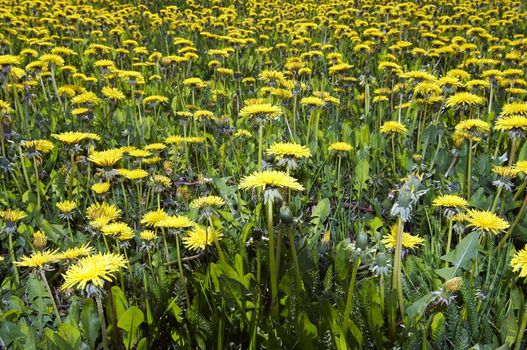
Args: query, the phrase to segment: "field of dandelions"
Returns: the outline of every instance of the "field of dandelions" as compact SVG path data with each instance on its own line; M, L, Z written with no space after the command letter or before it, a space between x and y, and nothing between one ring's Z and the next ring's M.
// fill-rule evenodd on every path
M0 349L420 349L527 349L527 273L527 5L521 0L352 1L348 0L204 0L170 1L0 0L0 322Z

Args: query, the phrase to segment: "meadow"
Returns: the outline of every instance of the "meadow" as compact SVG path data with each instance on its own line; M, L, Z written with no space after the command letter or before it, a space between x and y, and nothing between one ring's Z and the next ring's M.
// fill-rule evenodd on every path
M527 244L527 22L527 7L524 1L447 0L381 1L323 0L190 0L186 1L76 0L0 0L0 334L0 349L306 349L442 349L518 350L527 348Z

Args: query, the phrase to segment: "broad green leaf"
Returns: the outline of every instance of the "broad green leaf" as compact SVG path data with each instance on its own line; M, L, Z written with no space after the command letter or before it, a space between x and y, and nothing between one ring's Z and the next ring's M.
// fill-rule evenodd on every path
M123 339L123 342L126 348L127 349L131 349L135 344L140 330L139 328L144 321L144 315L142 311L136 306L132 306L124 312L118 320L117 326L127 332Z
M441 257L442 260L450 262L453 266L437 270L435 271L446 280L455 277L460 269L470 270L472 261L476 259L478 255L478 233L472 232L460 241L454 250Z
M428 293L416 301L411 305L407 308L406 313L412 323L417 322L424 314L424 312L429 304L433 299L433 297L432 293Z
M100 331L100 321L95 302L91 298L85 300L81 314L81 322L82 328L84 335L88 342L89 348L93 350L97 344L96 341Z
M511 313L501 322L500 333L502 342L508 345L508 346L512 346L515 342L519 328L518 324L515 317Z
M320 200L316 206L313 210L312 214L312 218L311 222L316 226L320 224L324 223L330 212L330 208L331 208L329 199L327 198L323 198L325 199Z
M354 172L356 182L355 183L355 189L359 191L368 187L366 186L367 181L370 177L369 176L369 163L367 160L363 159L358 161L357 165Z

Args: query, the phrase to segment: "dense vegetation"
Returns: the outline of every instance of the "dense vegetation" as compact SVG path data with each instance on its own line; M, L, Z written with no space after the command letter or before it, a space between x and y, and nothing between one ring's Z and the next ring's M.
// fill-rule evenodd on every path
M409 2L332 0L322 1L235 0L169 1L0 0L0 295L0 348L19 349L386 349L526 349L527 306L524 279L527 274L527 142L527 80L527 10L521 1L435 0Z

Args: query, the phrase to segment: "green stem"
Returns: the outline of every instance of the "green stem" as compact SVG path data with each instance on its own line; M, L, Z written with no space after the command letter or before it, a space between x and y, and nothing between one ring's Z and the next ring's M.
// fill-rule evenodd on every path
M72 151L71 153L70 158L70 172L69 176L68 193L68 200L72 201L73 189L73 182L75 175L75 155Z
M403 222L401 218L399 218L397 224L397 234L395 252L393 269L392 276L392 288L397 291L399 308L401 314L401 318L404 318L404 301L402 287L402 276L401 272L402 264L402 245L403 231L404 227Z
M448 234L446 250L445 255L446 255L450 252L451 242L452 235L453 221L452 217L449 218ZM446 260L444 266L446 268L448 267L448 263Z
M259 134L258 143L258 170L262 168L263 148L263 124L261 124L259 125L258 136Z
M15 275L15 279L17 283L17 285L20 285L20 279L18 269L16 263L15 265L16 260L13 242L12 237L13 234L12 233L8 233L9 252L11 261Z
M392 157L392 168L395 176L396 174L397 176L396 166L396 162L395 145L395 134L394 132L391 138Z
M526 207L527 207L527 193L522 203L522 205L518 213L506 234L503 236L499 243L496 249L500 249L505 243L508 238L519 222L523 217L524 212Z
M521 320L521 324L520 329L517 335L516 341L514 350L519 350L521 349L521 345L526 327L527 325L527 302L524 306L524 311Z
M53 308L57 318L58 323L61 324L62 322L58 308L56 304L55 299L52 292L44 272L43 270L40 270L40 274L45 285L47 291L52 302Z
M278 283L276 267L275 246L274 232L273 221L273 204L271 200L267 204L267 218L269 241L269 256L270 272L271 294L271 304L272 314L275 319L278 320L278 310L276 302L278 291Z
M216 234L214 225L212 219L213 218L209 216L209 224L212 232L213 240L214 243L218 252L220 260L221 263L225 265L226 261L224 253L219 243L218 238Z
M503 186L499 186L497 190L497 192L493 201L492 207L491 208L491 212L493 212L494 213L496 209L498 201L502 191Z
M40 187L40 182L38 168L36 158L37 157L33 156L33 165L35 173L36 191L37 198L36 211L39 212L41 207Z
M176 233L176 248L178 264L179 273L180 277L180 281L183 287L185 295L187 308L190 307L190 300L188 291L184 274L183 273L183 268L180 251L179 242L179 235L180 234Z
M361 262L360 256L357 256L356 260L355 260L350 281L345 308L343 322L343 333L346 334L348 329L353 299L354 290L358 268Z
M469 143L468 149L467 166L466 164L467 169L466 173L467 181L467 185L466 189L467 195L467 200L470 201L471 191L471 170L472 150L472 141L470 138Z
M98 294L96 299L98 314L99 314L100 324L102 334L103 348L105 350L109 350L108 341L108 336L106 326L106 324L102 302L102 298L100 294Z

